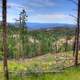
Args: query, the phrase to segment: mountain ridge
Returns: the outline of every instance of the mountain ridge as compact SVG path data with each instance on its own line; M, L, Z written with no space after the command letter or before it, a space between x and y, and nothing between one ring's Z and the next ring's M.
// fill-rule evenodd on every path
M48 29L52 29L57 28L55 29L60 28L75 28L77 26L73 24L60 23L28 23L30 22L26 23L26 28L27 26L28 30L40 30L45 29L43 30ZM8 23L8 25L12 26L16 26L15 23ZM18 25L17 24L17 26L18 26Z
M27 23L27 26L29 30L33 30L42 29L47 29L51 28L49 29L54 28L60 27L71 28L75 28L75 25L74 24L70 24L60 23Z

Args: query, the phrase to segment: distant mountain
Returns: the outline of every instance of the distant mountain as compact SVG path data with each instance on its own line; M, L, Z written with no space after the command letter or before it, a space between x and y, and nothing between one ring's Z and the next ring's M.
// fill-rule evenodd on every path
M57 28L55 29L59 28L57 29L62 28L75 28L77 26L72 24L68 24L56 23L28 23L27 22L26 27L28 27L29 30L36 30L45 29L43 30L47 29L45 30L50 29L54 29ZM14 27L16 25L13 23L9 23L7 24L11 27ZM17 26L18 28L18 25Z
M29 30L33 30L42 29L49 29L62 27L61 28L63 27L68 28L74 28L76 26L72 24L65 24L53 23L27 23L27 26Z

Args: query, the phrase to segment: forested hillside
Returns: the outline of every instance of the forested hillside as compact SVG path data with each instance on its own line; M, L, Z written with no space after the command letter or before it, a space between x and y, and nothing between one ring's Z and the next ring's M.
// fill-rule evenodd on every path
M73 48L73 44L75 32L75 28L71 29L73 28L61 27L56 27L52 29L53 28L49 29L45 28L45 29L32 30L32 31L27 30L27 28L23 29L21 29L18 27L12 26L14 25L9 25L8 28L8 59L17 58L15 59L24 58L22 59L27 58L29 58L37 56L46 54L50 53L54 54L56 51L56 53L63 52L66 50L67 51L71 51ZM0 59L4 58L3 57L2 42L2 28L1 30L2 26L0 29ZM71 41L71 44L68 43Z

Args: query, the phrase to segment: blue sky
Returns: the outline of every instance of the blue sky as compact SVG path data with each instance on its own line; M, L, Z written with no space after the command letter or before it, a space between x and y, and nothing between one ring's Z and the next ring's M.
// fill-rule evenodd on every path
M75 23L75 19L68 14L76 15L74 16L78 15L76 14L76 10L74 9L76 9L76 5L68 0L8 0L8 19L7 17L8 22L15 22L15 18L19 19L17 18L19 17L18 15L21 11L24 7L25 8L28 16L28 22L41 23L66 23L71 24ZM1 8L0 11L1 13Z

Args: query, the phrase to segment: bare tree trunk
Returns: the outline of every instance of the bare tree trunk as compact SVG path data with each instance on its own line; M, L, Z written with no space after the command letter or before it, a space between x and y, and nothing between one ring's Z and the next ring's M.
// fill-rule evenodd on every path
M58 53L58 44L56 42L55 47L55 52Z
M7 61L8 48L7 43L7 19L6 21L7 15L6 16L7 10L7 0L2 0L2 6L3 4L2 9L2 16L3 14L2 18L3 22L2 21L3 29L3 48L4 58L3 62L4 66L4 71L5 79L8 80L9 80L8 68Z
M76 35L77 31L77 28L75 28L75 38L73 44L73 56L75 56L76 44L76 37L77 33Z
M65 52L67 52L68 40L66 36L65 45Z
M80 24L80 18L79 20L80 16L80 0L78 0L78 15L77 22L77 26L76 39L76 43L75 56L75 64L77 67L78 63L78 59L79 47L79 34L80 26L79 28Z

